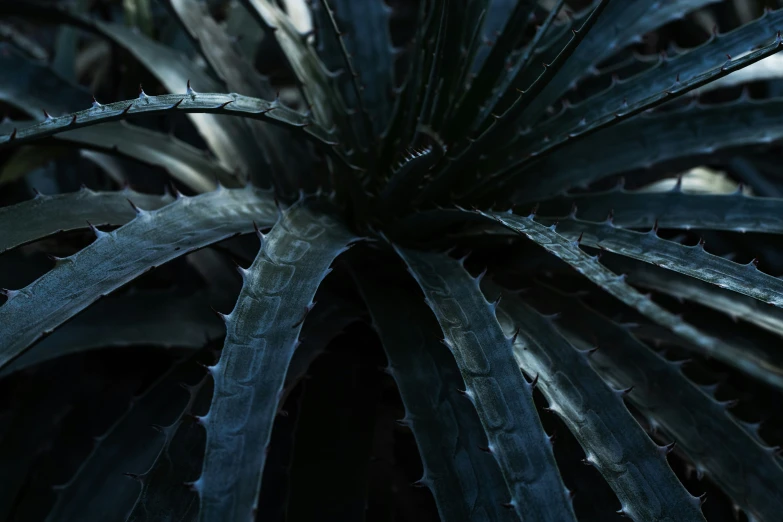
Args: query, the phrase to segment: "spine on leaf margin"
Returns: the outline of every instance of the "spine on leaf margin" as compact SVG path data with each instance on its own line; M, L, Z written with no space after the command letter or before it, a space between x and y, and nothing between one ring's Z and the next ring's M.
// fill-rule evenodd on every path
M515 344L515 355L526 373L535 379L554 412L560 416L585 450L587 463L598 469L618 496L621 504L620 513L638 521L688 520L705 521L700 509L701 500L689 494L667 463L666 457L669 448L656 446L639 425L625 406L622 397L632 390L613 390L593 371L588 362L588 352L580 352L561 336L552 322L509 292L487 282L481 285L489 298L502 297L498 315L507 332L513 332L515 327L520 328Z
M532 399L532 387L524 378L513 356L513 339L504 334L495 314L496 303L487 302L480 290L478 281L465 270L461 263L444 254L419 252L400 248L395 248L426 295L426 301L436 316L445 336L444 343L450 348L464 379L467 397L474 403L488 439L490 452L496 458L511 494L509 504L523 520L563 522L575 519L568 491L564 485L557 469L550 441L543 429Z
M535 221L532 216L522 217L510 213L486 212L477 213L495 221L507 228L534 241L552 254L558 257L603 289L654 322L670 330L675 334L688 342L690 347L703 354L713 357L771 385L783 389L783 375L778 368L758 353L752 353L710 336L685 322L681 318L653 302L649 296L643 295L626 283L624 275L618 276L600 264L597 258L587 254L579 248L579 240L571 241L560 235L551 227L547 227Z
M753 520L771 522L777 520L783 510L783 495L777 485L783 482L783 469L773 447L767 446L758 435L759 424L746 423L732 417L727 410L727 404L716 400L710 390L699 388L682 373L681 363L665 359L643 344L628 330L581 303L576 297L566 296L554 289L537 286L521 295L526 300L545 299L557 307L559 319L555 324L562 333L582 346L594 348L588 361L607 380L620 387L633 386L633 390L627 397L647 418L652 426L659 427L673 439L677 446L695 465L699 473L704 472Z
M355 278L387 355L388 365L385 371L395 379L405 408L404 424L410 427L415 437L424 468L419 484L427 486L432 492L442 521L506 521L518 520L515 513L503 506L508 500L509 491L494 458L481 449L487 446L487 441L474 407L460 392L464 385L453 357L440 341L441 332L424 303L416 296L397 289L378 286L370 273L358 272Z
M157 210L145 211L133 205L137 214L134 219L122 227L111 232L104 232L94 228L97 238L93 243L69 257L56 259L54 268L23 289L6 291L7 301L0 308L0 367L4 366L23 352L30 344L66 321L101 297L113 291L152 268L193 251L238 234L253 231L253 220L263 224L274 222L277 210L270 192L259 190L250 186L245 189L223 189L193 197L180 196L177 200Z
M37 124L20 129L15 129L8 135L0 137L0 147L23 143L36 139L103 122L121 120L137 114L197 113L209 113L231 115L259 119L281 125L302 129L317 140L329 145L334 145L329 132L316 125L306 116L282 106L277 99L271 102L236 94L196 93L189 89L188 93L148 96L142 91L137 99L121 101L104 105L95 102L90 109L63 116L51 117Z
M233 311L226 317L227 336L219 362L209 369L215 384L211 407L207 414L198 419L208 432L202 475L192 484L200 498L200 521L252 520L255 515L263 470L273 423L283 391L285 375L294 352L305 315L314 304L312 300L320 283L329 272L329 266L356 238L328 216L315 214L301 201L286 210L267 236L262 236L262 246L253 264L242 272L244 284Z
M656 227L645 233L638 232L615 227L609 220L603 223L594 223L571 218L558 222L557 233L572 238L580 237L582 242L588 246L599 247L608 251L639 260L707 282L721 288L743 294L778 307L783 307L783 281L757 270L756 259L745 265L734 262L709 253L704 248L704 243L700 241L696 246L688 246L658 237Z
M172 196L143 194L128 190L113 192L95 192L84 187L78 192L48 196L38 195L33 199L13 205L0 208L0 253L24 244L38 240L60 231L66 231L87 227L89 221L93 226L112 225L124 225L135 217L136 213L128 204L129 199L141 208L155 210L173 201Z

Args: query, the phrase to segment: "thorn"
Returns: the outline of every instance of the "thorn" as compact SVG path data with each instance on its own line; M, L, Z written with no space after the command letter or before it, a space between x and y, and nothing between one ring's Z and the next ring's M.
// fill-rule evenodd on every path
M92 108L98 108L103 106L96 100L95 96L94 95L92 98Z
M186 94L193 96L194 96L197 94L191 87L191 82L189 78L187 81L186 92Z
M510 339L512 345L515 343L518 337L520 331L520 327L517 327L513 335Z
M105 235L109 235L105 232L101 231L93 225L92 225L90 221L86 221L88 225L88 226L97 239L98 239Z
M13 128L13 129L9 137L9 141L16 139L17 133L17 128Z
M48 114L48 113L45 109L42 109L45 119L46 121L54 119Z
M539 378L539 374L536 374L532 382L530 383L531 389L534 389L536 386L538 382Z
M219 318L225 322L229 321L228 320L228 316L227 315L220 312L213 307L210 306L210 308Z
M667 455L673 451L676 445L676 441L673 442L667 445L661 446L659 446L659 450L663 453L661 454Z
M143 210L136 206L130 198L126 198L126 199L133 209L137 215L143 214L144 212Z
M256 234L260 241L263 243L265 239L265 235L262 233L257 224L254 220L253 222L253 226Z
M311 302L310 304L305 307L305 310L303 315L300 320L298 320L294 325L293 323L292 328L295 328L303 324L306 318L309 313L313 308L315 306L316 302Z
M0 288L0 295L4 295L7 299L10 299L20 292L17 290L11 290L3 288Z
M147 98L148 96L144 91L141 84L139 84L139 89L138 98L141 99Z

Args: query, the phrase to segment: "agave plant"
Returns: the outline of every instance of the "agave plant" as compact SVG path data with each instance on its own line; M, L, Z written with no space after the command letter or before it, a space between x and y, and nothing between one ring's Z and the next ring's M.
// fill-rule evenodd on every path
M425 472L418 483L430 489L442 521L568 521L577 519L533 394L540 392L617 497L616 511L636 521L703 521L701 491L688 491L666 459L671 450L712 481L750 521L778 522L783 512L783 470L778 454L759 437L758 426L732 416L710 386L700 386L673 361L639 339L662 339L692 353L692 365L711 364L744 377L772 396L783 386L783 358L764 334L782 334L783 281L757 268L706 250L704 240L690 246L676 231L781 234L781 199L744 194L701 194L683 190L681 179L669 190L630 190L614 183L624 175L629 187L642 187L712 158L718 164L749 162L751 188L763 194L764 181L747 153L767 149L783 134L781 99L744 94L734 101L708 102L708 85L776 54L782 48L783 10L773 11L697 46L649 59L630 52L642 37L692 12L705 12L716 0L600 0L573 13L565 1L425 0L418 3L410 45L395 48L389 27L392 9L379 0L315 0L308 6L315 30L303 33L289 13L273 0L246 0L235 6L285 58L297 81L285 101L201 2L166 0L200 58L194 61L142 32L73 11L29 2L4 2L1 14L67 25L126 50L170 93L111 102L97 99L35 57L34 46L2 44L1 99L29 118L3 121L0 142L18 171L51 148L80 147L103 159L116 155L164 168L180 190L163 194L90 190L41 196L0 208L0 253L63 231L90 228L95 240L72 255L52 256L53 267L28 284L7 290L0 311L0 372L11 376L70 353L110 345L157 344L188 348L102 436L58 492L46 520L276 520L258 510L266 461L280 449L269 443L282 403L319 353L348 323L370 318L407 413L401 423L413 432ZM188 254L213 283L209 289L190 295L116 292L149 270ZM225 240L253 232L258 236L234 303L222 283L220 244L240 260L248 245ZM717 323L689 322L662 295L743 319L735 336ZM125 120L181 114L201 138L191 143ZM3 515L12 517L17 483L3 497ZM222 310L225 329L205 315L211 305ZM3 436L25 437L25 426L8 423ZM224 343L218 355L198 349L211 339ZM168 418L151 444L149 423ZM176 400L179 382L186 382L188 400ZM633 318L638 330L607 316ZM55 383L42 396L61 394Z

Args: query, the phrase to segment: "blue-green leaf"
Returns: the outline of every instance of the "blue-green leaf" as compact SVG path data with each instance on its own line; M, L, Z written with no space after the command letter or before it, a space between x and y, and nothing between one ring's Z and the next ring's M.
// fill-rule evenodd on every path
M419 299L397 289L379 286L367 272L359 272L356 281L384 347L388 361L387 372L395 379L406 411L404 420L414 433L424 467L421 483L432 490L441 520L446 521L517 520L516 514L502 506L508 501L509 492L495 460L479 448L487 446L483 428L472 404L457 391L465 386L453 357L440 341L441 332L424 303Z
M155 211L139 211L135 219L120 228L108 233L98 232L98 238L86 248L69 257L58 259L53 269L23 289L9 291L6 303L0 307L0 324L4 325L0 333L0 367L4 366L22 353L29 345L97 300L154 267L194 250L240 233L253 231L253 221L264 224L274 221L277 209L270 193L249 187L248 189L224 189L191 198L183 197Z
M768 144L783 137L783 121L778 115L783 107L783 100L754 101L743 99L736 102L712 106L693 105L686 108L648 116L639 116L561 147L556 154L549 155L523 169L512 183L517 203L533 202L558 195L571 187L583 186L606 177L655 165L666 161L712 153L718 149L755 144Z
M682 17L688 13L721 0L638 0L630 2L623 0L613 0L596 26L585 39L567 63L537 100L535 106L525 114L526 122L532 123L538 120L550 106L595 65L634 42L643 35L671 21Z
M543 216L562 216L573 204L577 216L583 221L603 221L611 213L614 225L626 228L650 229L657 223L660 228L717 230L779 234L783 234L783 199L747 196L740 191L729 194L700 194L684 192L678 188L664 192L630 191L618 187L610 191L578 194L569 194L542 204L539 214Z
M105 122L122 120L138 114L207 113L231 115L263 120L268 122L301 129L324 143L333 144L330 133L312 123L309 117L282 106L277 99L271 102L235 94L191 93L169 94L158 96L148 96L143 94L137 99L122 101L104 105L96 105L88 109L68 115L49 118L37 124L19 129L0 137L0 148L22 143L76 129L94 125Z
M670 58L661 58L657 65L647 69L641 73L616 83L602 92L566 109L556 117L535 128L534 133L535 139L545 135L558 136L578 126L580 121L591 122L607 114L622 110L635 103L674 86L680 82L725 64L728 55L737 57L759 45L764 44L774 39L777 32L783 28L783 9L766 13L761 17L726 34L716 34L707 42L693 49L682 52Z
M524 235L564 261L601 288L654 322L666 328L687 341L690 348L721 361L778 388L783 388L783 375L778 364L768 360L768 354L730 343L701 331L651 300L626 283L624 276L618 276L600 264L597 258L588 255L580 249L578 241L571 241L560 235L553 228L537 223L532 216L524 217L511 214L494 212L488 213L478 213L497 222L520 235Z
M174 297L161 292L142 292L121 296L109 296L101 300L36 344L0 371L0 378L10 374L53 359L80 352L104 348L132 346L154 346L193 349L200 348L210 341L222 337L225 331L224 326L210 309L210 302L205 295L195 295L184 297Z
M249 520L256 506L266 455L266 449L281 396L286 372L297 345L300 329L319 284L330 271L329 264L357 238L328 216L315 214L307 208L305 202L299 202L287 210L263 241L261 249L251 267L243 271L244 285L233 311L226 317L227 337L219 362L209 368L215 384L210 411L198 421L207 428L206 450L202 474L193 484L200 497L200 521Z
M136 213L128 203L129 199L141 208L155 210L171 202L174 198L168 195L153 195L139 193L128 189L115 192L97 192L84 188L77 192L48 196L40 195L30 200L10 206L0 207L0 253L15 247L43 238L60 231L66 231L88 227L88 222L95 226L110 225L124 225L135 217Z
M666 453L651 440L629 412L622 400L623 391L611 389L590 367L587 352L577 350L560 335L552 322L527 305L518 297L490 283L484 283L485 294L491 299L502 297L498 317L507 334L514 333L515 328L520 328L514 346L514 352L524 372L531 378L537 378L537 385L549 402L549 408L560 416L585 450L587 463L596 467L618 496L623 514L634 520L658 521L663 520L704 520L700 507L700 499L689 494L666 462Z
M783 307L783 280L766 274L758 270L754 262L744 265L707 253L702 242L692 247L658 237L656 229L645 233L615 227L610 221L600 223L588 222L573 218L568 218L558 223L557 232L573 239L580 237L582 242L589 246L601 248L624 256L636 259L708 282L721 288L740 293L779 307Z
M557 469L550 443L542 427L532 399L532 387L524 378L513 356L512 339L504 334L495 314L495 305L486 301L476 280L463 268L462 264L446 255L396 248L425 294L427 303L435 314L464 379L467 395L474 404L486 433L492 455L496 458L510 492L510 505L522 519L562 522L575 519L570 499Z
M772 522L778 519L783 507L783 496L778 486L783 480L783 469L772 448L767 447L758 436L757 426L734 419L723 404L691 382L683 375L680 364L668 361L637 340L629 331L581 303L575 298L568 299L551 288L542 289L537 287L523 296L530 299L540 298L556 304L560 319L556 323L558 328L585 348L593 348L596 341L598 347L588 358L592 366L616 387L623 388L634 387L626 398L644 414L652 425L663 430L701 471L705 472L732 500L754 520Z

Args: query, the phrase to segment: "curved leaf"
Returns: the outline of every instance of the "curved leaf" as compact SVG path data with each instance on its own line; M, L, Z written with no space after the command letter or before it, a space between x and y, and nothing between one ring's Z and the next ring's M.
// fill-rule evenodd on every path
M184 94L170 94L158 96L149 96L142 94L138 99L122 101L104 105L98 105L86 110L63 116L51 118L0 137L0 147L21 143L100 123L121 120L137 114L157 114L198 112L231 115L262 120L277 124L299 128L326 144L332 145L329 134L321 128L314 125L306 116L281 106L277 100L270 102L236 94L192 93Z
M360 272L354 278L368 308L388 359L387 371L396 381L406 411L404 420L413 431L424 468L421 483L431 489L442 521L517 520L516 515L502 505L508 501L509 492L495 460L479 449L487 445L482 426L471 403L457 391L465 387L453 357L439 340L441 333L434 321L427 321L429 312L422 301L396 289L379 286L368 273Z
M195 88L207 92L218 92L225 89L208 74L193 64L189 58L125 26L98 21L74 14L63 8L31 1L0 3L0 15L25 17L55 24L70 24L103 37L127 51L158 79L168 91L174 92L180 89L190 80ZM189 113L189 118L219 160L229 169L249 172L264 165L258 161L257 148L247 130L246 122L211 114ZM88 96L84 100L85 106L89 100Z
M166 206L154 211L140 211L136 218L122 227L109 233L99 233L99 237L89 246L70 257L59 259L53 269L40 278L24 288L10 292L6 303L0 307L0 324L4 325L0 333L0 369L21 354L31 343L52 330L97 300L150 269L177 257L234 235L252 230L253 222L268 223L275 219L277 210L270 193L250 188L238 190L223 189L191 198L183 197Z
M244 285L233 311L226 317L227 337L219 362L209 368L215 384L210 411L198 421L206 427L207 441L202 475L192 484L200 498L200 521L215 521L249 519L255 509L273 422L282 393L286 372L297 345L304 314L313 306L312 299L320 283L330 270L329 265L356 238L330 217L314 214L301 202L287 210L263 241L260 252L249 269L243 271Z
M576 214L582 221L602 221L611 213L614 224L621 227L651 229L657 221L659 228L720 230L777 234L783 234L783 199L748 196L739 191L732 194L696 194L684 192L678 188L664 192L627 191L620 187L599 193L570 194L542 204L540 215L545 216L561 215L572 203L576 208Z
M694 105L683 109L647 116L639 116L560 148L558 153L546 157L521 171L512 183L517 203L533 202L555 196L572 187L585 186L594 181L624 172L636 170L674 159L713 153L716 149L754 144L767 144L783 137L783 122L778 115L783 108L783 100L754 101L743 99L737 102L713 106Z
M392 44L389 25L391 10L383 0L368 0L361 2L350 0L329 0L328 4L333 10L336 23L361 83L362 89L360 93L368 110L376 134L385 130L392 108L392 93L396 86L394 78L394 65L395 50Z
M578 336L579 345L592 348L597 341L598 348L588 358L592 366L616 386L623 388L634 386L626 398L646 416L653 426L662 428L697 467L708 474L731 499L753 519L762 522L771 522L777 519L783 508L783 496L778 485L783 481L783 469L772 448L766 447L757 435L757 426L743 423L729 415L726 406L688 380L681 372L681 364L668 361L637 340L629 331L574 299L569 299L549 288L544 292L537 288L527 296L532 299L540 296L550 302L556 302L559 317L556 326L565 333Z
M663 520L705 520L701 512L701 500L689 494L667 463L665 448L660 448L651 440L629 412L622 399L624 391L611 389L590 367L586 353L578 351L558 333L553 323L511 293L491 284L483 284L488 298L502 297L498 317L506 332L513 334L516 327L520 329L514 345L514 353L522 368L531 378L535 377L539 388L550 403L549 408L560 416L585 450L587 462L597 468L618 496L622 514L634 520L658 521Z
M198 149L172 136L137 126L129 125L124 121L101 124L95 127L86 127L62 133L55 136L56 140L74 144L85 148L123 156L165 169L171 176L196 192L203 192L214 190L219 182L227 187L237 187L239 183L234 173L228 171Z
M236 186L237 182L233 174L209 159L199 150L170 136L147 129L126 125L122 122L102 125L99 130L86 128L69 132L58 136L63 140L97 150L103 150L165 168L171 175L197 192L214 190L216 179L228 186ZM0 99L25 111L31 116L42 116L39 110L43 107L54 114L78 110L91 97L84 89L61 78L48 66L25 59L18 53L0 44L0 63L14 73L12 78L0 76ZM28 153L21 157L17 156L4 166L0 182L12 181L13 177L26 172L17 162L29 158ZM31 150L30 155L41 155L39 150ZM28 126L27 122L19 122L20 128Z
M88 222L95 226L110 225L124 225L135 217L136 213L128 203L129 199L141 208L155 210L169 204L174 198L167 194L161 195L142 194L128 189L116 192L95 192L85 187L77 192L49 196L39 195L33 199L13 205L0 208L0 253L10 249L48 236L58 232L88 227Z
M636 259L708 282L721 288L746 295L778 307L783 307L783 280L763 273L757 269L754 262L744 265L707 253L702 242L694 246L688 246L660 238L654 228L648 234L615 227L610 221L599 223L588 222L573 218L569 218L559 222L557 226L558 233L571 238L580 237L584 244Z
M182 522L192 522L197 518L198 498L194 491L183 486L183 482L192 480L197 477L202 465L205 434L203 428L191 421L190 416L204 413L208 409L212 393L211 379L205 378L194 386L185 386L190 393L190 401L176 420L163 430L165 441L155 460L146 472L138 477L142 484L142 490L127 520L135 522L155 522L160 519ZM312 360L323 351L328 343L344 326L355 318L351 309L342 306L329 299L327 303L317 306L306 319L300 336L302 343L295 352L285 377L284 395L288 394L305 374Z
M225 334L224 326L211 310L209 300L201 295L172 298L163 293L145 293L106 297L36 344L1 370L0 378L29 367L57 358L84 351L110 347L146 345L197 349Z
M713 309L730 316L735 320L741 319L783 337L783 310L777 307L765 304L755 299L731 292L694 278L679 275L641 263L633 263L633 266L625 266L631 263L622 263L623 268L627 269L627 279L629 283L673 296L679 299L685 299ZM616 260L612 260L614 266Z
M112 520L121 520L131 509L138 494L139 484L133 484L127 475L135 476L144 472L158 453L164 438L152 426L167 426L186 406L187 392L181 389L180 383L191 381L203 372L190 357L177 362L140 395L134 398L127 408L111 426L96 439L96 444L67 483L57 488L56 502L46 518L47 522L78 520L85 522Z
M511 495L510 504L520 518L544 521L548 520L562 522L575 519L568 492L560 478L549 441L542 427L532 399L532 386L526 382L513 357L512 338L505 336L495 315L495 304L487 303L477 283L459 262L444 254L420 252L395 247L426 296L426 301L435 314L464 379L467 395L474 404L487 436L492 455L496 458Z
M649 297L643 295L626 283L624 276L618 276L600 264L597 258L590 256L581 250L577 241L571 241L560 235L551 227L547 227L535 221L532 216L524 217L511 214L478 212L484 216L494 220L507 228L527 237L561 259L604 290L654 322L663 326L689 342L689 347L723 362L775 387L783 388L783 372L779 363L769 360L769 354L756 350L751 346L739 346L708 335L684 321L679 317L653 302Z
M728 56L738 57L758 45L775 38L776 33L783 28L783 9L773 12L767 12L763 16L728 33L713 35L709 41L697 47L680 53L670 58L662 58L656 66L650 68L639 74L612 84L608 89L566 109L556 117L535 128L534 133L536 138L546 135L558 136L579 125L580 120L591 122L615 111L622 111L630 105L661 92L685 80L707 71L724 65ZM740 72L727 76L724 80L730 80L759 65L763 65L766 60L747 68ZM708 84L709 88L723 81Z
M591 68L629 44L634 43L640 36L688 13L721 0L640 0L629 2L622 0L613 0L593 30L538 99L532 110L526 114L526 122L535 122L544 114L545 110L560 98L571 85L587 73Z

